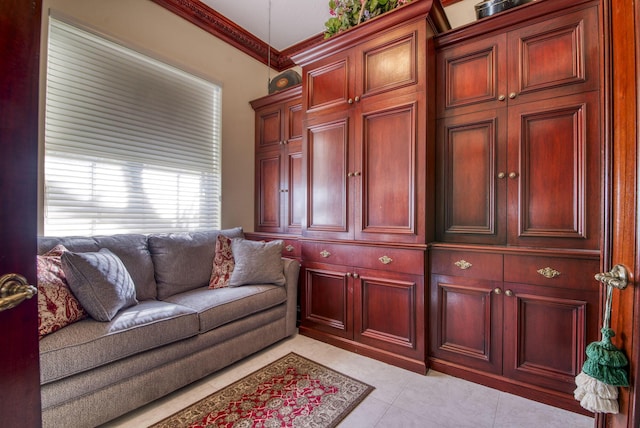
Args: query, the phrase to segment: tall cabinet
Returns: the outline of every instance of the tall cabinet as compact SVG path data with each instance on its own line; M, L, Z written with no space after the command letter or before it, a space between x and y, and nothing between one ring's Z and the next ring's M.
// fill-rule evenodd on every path
M299 85L250 102L255 112L255 196L255 230L259 232L292 234L300 234L304 207L304 187L302 179L302 121L301 86Z
M604 122L601 101L600 3L596 1L555 0L534 2L437 37L437 168L436 240L432 245L430 271L430 360L434 368L575 411L581 409L573 398L574 378L581 371L586 344L599 338L599 283L592 277L600 268L602 239Z
M434 156L435 54L431 41L433 34L446 28L448 24L439 2L420 2L413 3L334 37L294 57L294 61L303 67L303 154L306 191L305 214L302 229L303 286L301 292L301 333L419 372L426 372L425 256L427 243L433 238Z

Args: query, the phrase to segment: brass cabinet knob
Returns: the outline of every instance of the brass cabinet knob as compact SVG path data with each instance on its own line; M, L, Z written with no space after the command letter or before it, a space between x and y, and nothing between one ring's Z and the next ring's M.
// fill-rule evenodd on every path
M465 260L462 259L455 262L454 265L463 270L465 270L471 268L473 265Z
M499 295L503 292L502 291L500 288L497 287L493 290L494 294Z
M498 100L500 101L504 101L506 99L505 95L501 94L500 96L499 94Z
M356 101L354 102L359 102L360 101L360 97L358 96L356 96L354 100Z
M362 174L358 171L357 171L352 174L355 176L359 176Z
M352 177L354 174L350 172L347 174L347 177Z
M515 92L511 92L509 95L510 100L511 99L515 99L517 95Z
M546 278L551 279L561 275L561 272L554 269L550 267L546 267L544 268L538 269L536 272Z
M358 277L359 279L359 275L357 273L353 273L353 278L357 279Z
M518 173L514 172L510 172L512 173L509 173L509 178L514 179L518 177Z
M497 176L500 179L504 179L506 176L505 172L499 172Z
M513 292L510 290L506 290L505 293L505 295L509 297L513 296Z
M353 275L352 274L351 272L348 272L344 275L347 275L345 276L349 278Z
M353 104L354 100L351 98L349 98L347 102L349 103L347 104Z

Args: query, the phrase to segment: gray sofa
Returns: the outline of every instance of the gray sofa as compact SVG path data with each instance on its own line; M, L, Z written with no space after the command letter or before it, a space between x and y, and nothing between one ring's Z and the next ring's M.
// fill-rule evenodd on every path
M97 237L39 238L38 251L41 255L60 243L73 252L94 252L105 247L119 257L133 280L138 303L117 313L111 321L101 322L88 318L74 323L43 337L40 341L42 415L44 427L88 427L102 424L229 365L294 333L296 328L296 299L299 264L294 260L282 259L285 285L262 284L210 289L208 285L218 232L230 237L243 237L242 228L221 231L146 235L129 234Z

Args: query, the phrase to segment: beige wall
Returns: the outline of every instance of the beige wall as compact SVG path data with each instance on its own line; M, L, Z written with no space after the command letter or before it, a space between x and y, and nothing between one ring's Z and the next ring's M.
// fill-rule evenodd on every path
M50 11L57 17L79 24L157 59L222 85L223 89L222 118L222 156L223 160L222 189L222 227L242 226L247 231L253 231L254 195L254 114L248 101L268 94L267 67L176 15L148 0L44 0L43 5L41 84L41 125L44 119L44 72L46 68L47 26ZM41 145L44 132L40 132Z
M474 5L480 2L482 0L463 0L445 8L445 11L450 22L452 28L456 28L465 24L472 22L476 20Z

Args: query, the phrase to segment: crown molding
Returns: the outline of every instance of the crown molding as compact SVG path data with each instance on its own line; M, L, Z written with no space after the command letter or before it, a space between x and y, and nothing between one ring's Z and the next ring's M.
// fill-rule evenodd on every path
M323 39L322 33L281 51L275 49L242 28L233 22L198 0L151 0L154 2L231 45L266 65L269 65L269 52L271 57L270 66L277 71L283 71L296 65L291 58L295 53L320 43Z

